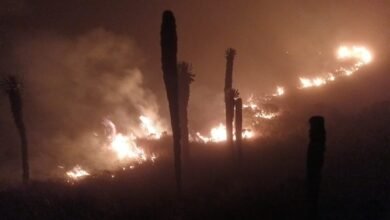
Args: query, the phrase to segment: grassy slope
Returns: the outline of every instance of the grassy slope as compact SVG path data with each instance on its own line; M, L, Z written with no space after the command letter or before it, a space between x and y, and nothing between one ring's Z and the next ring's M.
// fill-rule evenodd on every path
M156 149L163 149L162 155L154 164L146 163L132 170L114 172L115 178L111 178L111 173L103 173L72 185L59 181L33 183L28 189L15 188L3 190L0 194L0 219L196 219L302 219L304 215L304 185L305 159L307 147L307 119L311 114L320 112L326 116L327 122L328 137L321 198L321 211L323 219L390 219L390 142L390 131L389 126L390 104L383 102L354 109L360 98L371 99L366 95L358 94L378 86L379 92L386 83L380 76L370 77L364 75L357 80L351 78L349 87L343 89L343 84L337 84L308 93L297 94L283 103L296 111L289 111L276 122L268 124L268 129L273 131L272 135L245 143L244 150L245 162L239 168L231 156L231 150L222 144L193 144L193 161L185 168L184 183L184 196L179 199L174 196L173 167L171 155L172 150L169 143L157 143ZM344 112L343 104L349 100L353 100L346 106L356 111L352 113ZM377 81L376 85L366 85L366 80Z

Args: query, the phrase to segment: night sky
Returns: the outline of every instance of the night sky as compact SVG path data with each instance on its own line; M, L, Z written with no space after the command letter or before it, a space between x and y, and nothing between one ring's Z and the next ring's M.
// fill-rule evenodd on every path
M222 3L217 1L120 1L110 2L97 0L81 1L6 1L1 6L1 19L6 31L13 39L18 38L25 42L33 37L38 38L42 35L54 36L73 39L100 28L115 35L121 35L133 41L139 51L140 67L153 88L162 86L161 79L154 76L160 72L159 63L159 32L161 13L164 9L170 9L174 11L178 21L179 49L179 58L193 63L194 70L199 73L198 79L199 85L207 83L208 88L222 88L221 78L224 71L223 52L228 47L235 47L239 53L235 71L244 76L235 78L237 87L247 87L250 92L256 89L272 89L275 84L296 79L299 74L316 72L327 69L334 59L334 51L341 43L351 43L368 45L379 56L388 45L386 41L389 36L389 4L385 1L317 1L313 2L303 1L292 2L288 1L248 1L242 2L230 0ZM257 85L260 80L263 85Z

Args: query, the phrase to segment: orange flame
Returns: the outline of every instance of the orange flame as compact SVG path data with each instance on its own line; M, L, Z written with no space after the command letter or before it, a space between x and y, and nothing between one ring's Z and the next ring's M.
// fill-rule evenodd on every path
M353 66L346 68L342 67L336 70L335 72L342 75L349 76L356 72L363 66L370 63L373 59L371 52L367 48L360 46L354 46L350 47L344 46L340 46L337 51L337 58L341 60L349 59L353 59L357 60ZM318 87L326 84L331 81L336 81L336 76L332 73L328 73L327 75L320 77L316 77L311 79L302 77L299 78L300 82L300 89L303 89L313 87Z
M276 92L272 95L275 96L281 96L285 94L285 91L283 87L279 86L277 86Z
M77 180L76 181L81 179L85 177L90 175L90 173L85 170L80 167L82 166L76 165L75 167L70 170L66 172L67 177L73 180Z
M150 118L143 115L142 114L139 118L141 122L141 127L146 130L147 134L146 136L152 138L156 139L160 139L161 138L162 130L159 126L157 126L155 122Z
M201 135L198 131L196 134L198 138L200 141L205 143L214 142L214 143L223 142L227 140L226 126L224 124L220 123L218 126L214 127L210 130L210 136L205 136ZM245 139L250 139L254 137L256 135L255 134L252 130L244 129L242 132L242 138ZM233 139L235 139L235 135L234 134Z
M147 155L143 149L139 146L138 146L136 141L137 137L133 134L131 133L127 135L122 134L117 132L115 124L111 121L109 120L105 120L104 124L110 128L111 132L109 136L110 143L109 144L109 149L113 151L117 156L119 160L134 160L139 162L146 161L152 157L152 156Z

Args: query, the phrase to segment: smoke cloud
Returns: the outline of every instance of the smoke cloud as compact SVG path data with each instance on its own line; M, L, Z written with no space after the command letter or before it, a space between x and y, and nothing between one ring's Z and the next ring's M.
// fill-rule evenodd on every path
M102 123L103 119L110 119L116 124L119 132L131 132L137 135L141 132L139 116L143 115L161 121L155 95L143 85L144 76L138 67L142 62L139 51L134 43L129 37L118 35L104 29L95 29L78 36L68 38L50 33L41 33L18 40L15 44L14 54L23 84L24 113L30 142L30 150L32 173L33 178L39 178L65 172L58 169L58 165L68 168L77 164L83 164L95 169L106 169L111 167L107 159L108 150L102 148L106 134ZM15 175L18 179L19 167L17 163L19 155L19 145L16 131L12 131L12 135L6 138L6 143L13 143L1 150L7 152L12 148L12 155L8 162L1 165L2 169L10 169L15 166ZM2 109L4 119L11 116L6 104ZM12 120L7 119L5 126L13 128ZM165 123L158 126L164 127Z

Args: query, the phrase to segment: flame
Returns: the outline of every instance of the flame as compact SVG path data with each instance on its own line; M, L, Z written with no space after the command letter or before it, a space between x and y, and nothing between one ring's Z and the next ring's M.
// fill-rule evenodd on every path
M278 114L276 113L268 113L262 110L258 112L255 115L256 118L268 119L272 119L278 116Z
M301 83L301 88L318 87L326 84L327 83L327 79L325 78L315 77L317 78L312 79L300 77L299 79ZM333 76L331 79L332 79L331 81L335 80Z
M115 125L111 120L105 119L102 124L106 127L108 143L105 146L105 148L113 152L117 160L119 160L121 164L135 162L142 163L149 160L149 161L154 162L158 157L153 153L149 155L142 147L138 146L137 141L138 137L132 133L126 134L118 133ZM153 134L155 138L161 138L158 134L158 130L150 119L142 115L139 119L143 122L141 126L145 126L148 132L149 136ZM66 172L66 175L70 178L74 180L78 180L85 176L90 175L90 173L83 169L78 165L71 170ZM130 165L130 169L134 169L134 165ZM121 170L126 170L123 166Z
M246 103L243 104L243 108L245 109L246 108L251 108L249 109L254 110L258 109L258 105L255 102L253 97L255 96L251 95L248 99Z
M247 103L243 104L243 108L250 108L253 112L254 110L254 117L257 118L268 119L272 119L278 116L280 114L278 113L271 113L267 112L259 107L255 102L253 96L251 96L247 101ZM285 92L284 88L282 87L277 87L277 93L273 94L273 96L282 96Z
M197 132L196 134L197 138L201 140L202 142L206 143L210 142L210 138L202 135L201 136L200 132Z
M334 72L340 75L350 76L357 71L363 66L370 63L373 59L371 52L366 48L362 46L354 46L350 47L344 46L340 46L337 51L337 58L340 60L352 59L357 60L355 64L347 68L341 67ZM300 89L308 88L313 87L318 87L326 84L331 81L335 81L337 76L333 73L329 73L325 76L312 78L312 79L301 77L299 78L300 82Z
M356 59L363 64L367 64L371 62L373 58L371 53L367 48L360 46L355 46L349 47L345 46L341 46L337 51L337 58L340 59Z
M278 86L277 85L276 93L273 94L273 96L281 96L285 94L285 92L284 87Z
M242 134L242 138L245 139L250 139L254 137L254 132L252 130L248 130L247 129L243 130Z
M208 137L201 135L198 131L196 134L199 139L205 143L212 142L222 142L227 140L226 127L221 122L218 126L211 128L210 132L210 136Z
M196 134L197 136L200 141L206 143L213 142L217 143L219 142L223 142L227 140L226 126L223 124L221 123L217 126L213 127L210 131L210 135L209 137L201 135L198 131ZM242 138L245 139L250 139L254 137L255 135L255 133L251 130L247 129L243 129L242 134ZM235 135L234 134L233 139L235 139Z
M350 59L357 60L352 66L346 67L341 67L332 72L325 73L315 77L311 78L303 77L299 77L300 86L297 88L304 89L314 87L320 87L325 85L336 80L341 76L349 76L353 74L357 71L363 66L373 61L373 57L370 51L366 48L362 46L354 46L350 47L344 46L340 46L337 51L337 59L341 60ZM270 112L263 109L263 106L258 104L252 94L247 101L247 102L243 104L243 108L251 110L252 116L254 118L271 120L279 116L281 112ZM221 125L212 128L210 132L210 136L202 136L199 132L196 134L198 139L204 142L220 142L226 140L226 130L223 124L219 124ZM270 101L272 97L276 97L285 95L285 89L281 86L277 86L276 91L271 95L266 95L260 99L264 102ZM243 137L247 137L249 138L253 137L254 133L245 131L245 134L243 131Z
M139 118L142 132L138 129L130 129L136 133L121 134L117 132L117 128L113 122L105 119L104 124L109 131L108 137L108 142L105 146L112 151L116 159L122 163L126 163L130 169L134 169L134 161L140 163L146 161L150 161L154 162L158 157L154 154L148 154L137 142L137 138L147 138L160 139L164 131L158 122L154 120L155 118L142 115ZM341 76L351 76L362 67L372 62L373 57L370 51L366 48L362 46L341 46L336 50L337 59L342 60L352 60L356 62L348 67L341 67L332 72L327 73L311 78L303 77L299 77L300 84L299 89L304 89L312 87L319 87L327 84ZM254 118L271 120L278 116L280 112L273 113L266 111L263 102L271 101L272 97L277 97L285 95L285 88L281 86L277 86L275 92L271 95L267 95L259 99L255 99L252 95L243 106L244 109L250 109ZM211 128L209 136L203 136L197 131L195 141L201 141L205 143L212 142L222 142L227 140L226 128L223 123ZM91 174L77 164L74 168L66 172L66 176L72 180L79 180ZM243 139L251 139L257 134L250 129L244 129L242 132ZM123 166L121 170L127 170ZM112 174L112 178L116 177ZM60 166L61 170L64 167Z
M85 170L80 167L82 166L76 165L74 168L66 172L66 175L73 180L79 180L85 177L85 176L89 176L91 174Z
M327 81L334 81L336 79L334 75L335 74L329 73L328 74Z
M213 142L217 142L226 141L227 139L226 126L221 123L220 122L219 126L212 128L210 133L211 135L211 139Z
M143 115L142 114L139 118L141 122L141 127L145 129L148 133L147 132L147 136L156 139L161 139L162 129L158 128L159 127L155 125L157 124L150 118Z
M249 108L253 110L259 109L258 108L257 104L253 103L249 103L247 104L243 104L243 108L246 109L244 108Z
M105 120L105 124L111 129L111 133L109 136L109 140L110 142L108 148L114 152L119 160L135 160L139 162L145 161L152 158L151 157L150 155L149 157L141 147L137 145L137 141L136 143L137 137L133 134L131 133L127 135L122 134L117 132L116 126L113 122L109 120Z
M140 161L145 161L147 160L147 156L143 149L137 146L136 142L136 138L132 135L125 136L125 135L119 133L114 136L110 144L111 149L115 152L119 160L130 159L132 159Z

